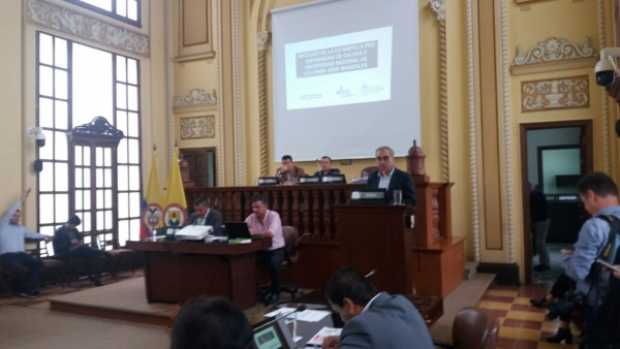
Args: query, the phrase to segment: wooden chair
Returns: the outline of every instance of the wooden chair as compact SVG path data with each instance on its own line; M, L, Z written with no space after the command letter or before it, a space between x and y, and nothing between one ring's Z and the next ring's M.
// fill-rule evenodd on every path
M378 166L370 166L361 170L360 175L362 177L367 177L371 174L379 170Z
M306 234L299 236L298 229L292 226L282 226L283 234L285 242L285 259L283 265L283 269L288 269L297 262L299 258L298 251L299 245L302 239L310 234ZM284 292L290 294L293 301L295 300L299 292L299 287L291 283L285 283L280 288L281 292Z
M497 321L492 320L481 310L473 308L464 308L456 316L454 321L452 334L454 347L456 349L491 349L496 347L497 338L499 329L499 325Z

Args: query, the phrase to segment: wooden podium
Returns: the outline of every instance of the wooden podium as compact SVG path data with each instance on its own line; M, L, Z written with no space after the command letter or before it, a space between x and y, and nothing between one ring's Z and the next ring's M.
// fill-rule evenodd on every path
M445 297L462 282L464 275L464 237L455 238L452 234L451 217L451 200L450 189L453 183L431 183L426 176L413 176L416 187L417 204L415 210L415 226L413 254L413 276L417 294L424 296L438 296Z
M358 271L366 273L375 269L374 283L378 289L392 293L396 293L408 295L413 294L413 231L405 226L405 219L407 208L403 206L365 206L352 205L336 207L336 215L338 238L341 242L341 251L344 264L352 266Z

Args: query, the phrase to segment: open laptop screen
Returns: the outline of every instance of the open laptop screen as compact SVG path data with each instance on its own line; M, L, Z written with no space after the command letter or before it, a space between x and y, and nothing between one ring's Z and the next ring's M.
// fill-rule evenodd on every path
M287 340L278 325L278 322L265 326L255 330L253 337L255 346L256 349L291 349L287 342Z

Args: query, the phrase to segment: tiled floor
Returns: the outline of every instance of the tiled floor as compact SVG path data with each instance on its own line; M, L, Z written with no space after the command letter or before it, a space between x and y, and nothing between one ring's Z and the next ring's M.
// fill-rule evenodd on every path
M497 348L506 349L539 349L562 348L572 349L578 347L574 345L566 345L545 343L544 338L553 334L557 329L558 325L557 321L550 322L545 320L545 310L531 307L529 302L530 298L540 298L546 293L546 286L507 287L492 286L487 291L478 306L500 322L500 328Z

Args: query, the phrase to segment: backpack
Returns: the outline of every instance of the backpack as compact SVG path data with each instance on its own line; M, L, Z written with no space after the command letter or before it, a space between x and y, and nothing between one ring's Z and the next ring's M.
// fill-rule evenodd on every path
M603 295L602 293L603 301L602 307L607 313L605 317L608 319L610 339L611 337L614 343L620 343L620 279L615 278L609 270L603 270L602 266L594 262L591 273L599 278L603 277L607 279L607 288ZM620 238L620 219L614 216L603 215L597 217L609 223L610 228L609 237L607 243L600 253L597 257L614 265L620 265L620 246L618 246L614 252L615 241Z

